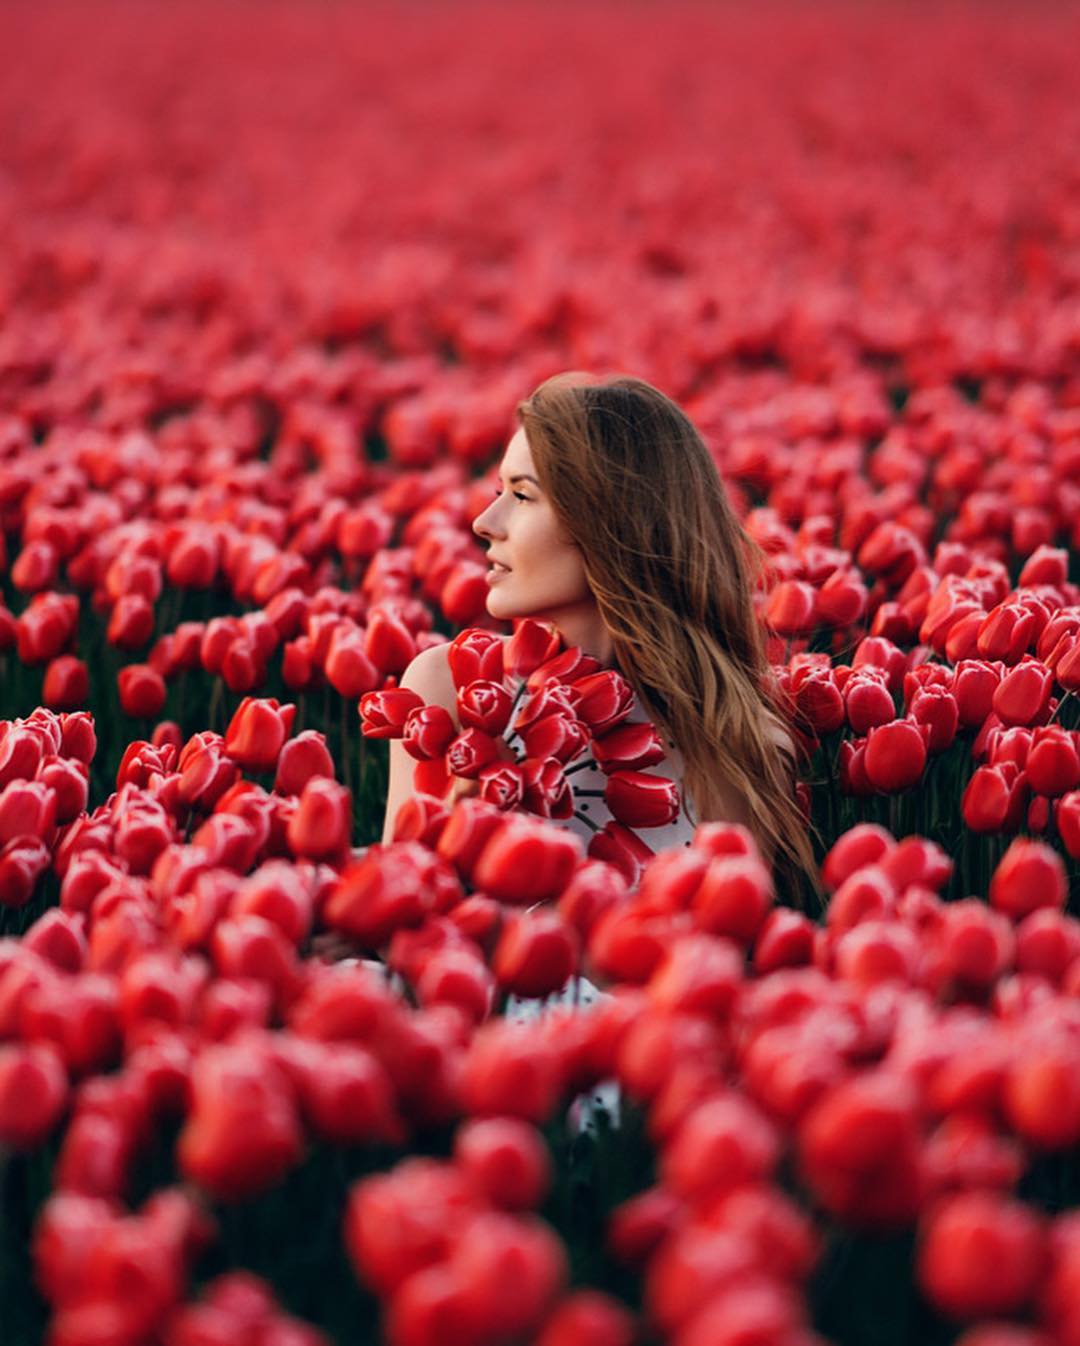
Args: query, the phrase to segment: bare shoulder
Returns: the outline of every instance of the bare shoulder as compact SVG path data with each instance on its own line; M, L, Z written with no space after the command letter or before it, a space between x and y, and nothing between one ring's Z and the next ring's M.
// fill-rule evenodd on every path
M455 689L448 658L448 643L429 647L419 652L408 665L401 677L399 685L422 696L426 702L454 706L456 701Z

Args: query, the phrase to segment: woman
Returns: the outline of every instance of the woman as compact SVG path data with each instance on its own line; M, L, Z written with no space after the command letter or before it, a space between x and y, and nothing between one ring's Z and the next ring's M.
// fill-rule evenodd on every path
M729 820L745 823L776 870L781 891L797 902L816 889L816 868L805 819L793 795L794 749L770 700L771 672L752 598L760 551L738 524L705 444L680 407L647 382L627 375L598 379L570 372L547 379L517 409L521 424L503 455L495 497L472 524L491 561L487 610L493 618L529 617L554 624L568 645L576 645L625 677L637 693L641 717L651 718L670 750L664 769L682 784L685 810L675 825L642 836L655 850L690 839L696 820ZM455 693L444 646L423 651L408 667L400 684L455 713ZM389 839L397 809L411 791L412 761L399 742L393 742L384 841Z

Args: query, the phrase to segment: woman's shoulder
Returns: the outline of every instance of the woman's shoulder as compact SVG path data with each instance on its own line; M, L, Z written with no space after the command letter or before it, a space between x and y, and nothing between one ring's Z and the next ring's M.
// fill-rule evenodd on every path
M456 691L448 659L449 643L441 643L429 647L416 654L402 674L399 685L418 694L428 703L452 705L456 702Z

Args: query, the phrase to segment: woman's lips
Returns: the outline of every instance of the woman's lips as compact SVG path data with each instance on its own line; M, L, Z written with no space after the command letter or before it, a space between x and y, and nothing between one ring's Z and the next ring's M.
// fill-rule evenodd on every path
M508 568L496 562L491 562L488 569L486 577L489 584L493 584L497 582L510 572Z

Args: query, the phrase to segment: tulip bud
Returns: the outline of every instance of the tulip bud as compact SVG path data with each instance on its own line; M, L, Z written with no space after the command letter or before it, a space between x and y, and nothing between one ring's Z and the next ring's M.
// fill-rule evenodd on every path
M1031 1207L1010 1198L976 1190L952 1195L933 1211L923 1229L917 1260L917 1278L929 1301L941 1312L957 1318L990 1317L1018 1312L1028 1304L1044 1271L1045 1239L1042 1222Z
M295 812L289 820L287 834L290 851L296 857L329 862L344 855L350 846L352 827L352 794L347 788L323 776L312 776L305 785Z
M342 623L334 630L324 662L324 670L328 681L335 690L348 699L355 699L375 689L382 680L379 670L365 652L362 631L350 623Z
M527 678L537 667L551 659L558 653L562 642L558 632L552 627L531 619L524 619L517 625L513 634L503 647L503 664L506 674L514 678Z
M523 806L529 811L545 818L565 819L571 816L574 803L569 783L559 762L552 758L543 760L527 759L519 764Z
M1023 766L1031 788L1040 795L1056 797L1080 786L1080 736L1056 726L1044 726L1034 730L1031 748Z
M284 744L290 732L296 709L292 704L281 705L276 699L259 699L245 697L234 714L226 731L224 747L226 755L243 768L255 771L266 771L275 767Z
M117 676L120 704L124 713L132 717L155 718L160 714L165 704L166 694L165 682L161 675L147 664L130 664L121 669Z
M991 905L1017 921L1040 907L1064 909L1068 894L1067 878L1063 861L1055 850L1041 842L1017 838L1002 857L991 879L989 897Z
M516 915L504 925L492 961L492 967L501 987L518 995L528 997L542 997L560 990L573 973L576 965L578 948L575 931L556 912L537 910Z
M1049 702L1053 684L1053 674L1038 660L1026 657L1005 675L994 693L992 701L993 709L1006 725L1030 725L1039 721Z
M500 683L503 677L503 640L493 633L474 628L468 628L460 633L447 647L447 659L455 687L462 688L477 680L485 680Z
M86 663L72 655L63 655L51 660L45 672L42 694L44 704L55 710L72 710L86 702L89 694L89 675Z
M32 837L49 842L56 820L57 802L55 792L42 782L14 780L0 791L0 846L19 838Z
M423 706L423 699L416 693L405 687L366 692L360 699L359 710L364 736L374 738L399 738L410 712Z
M589 675L569 685L568 690L573 707L578 717L587 724L594 736L601 736L627 719L634 707L633 691L623 677L614 670L606 669Z
M298 796L310 780L317 777L333 780L335 773L333 760L327 747L324 735L314 730L306 730L284 744L280 753L274 787L276 793Z
M508 725L512 704L511 697L499 683L477 680L458 690L457 695L458 718L463 728L475 728L493 736L501 735Z
M474 886L503 901L525 905L556 898L567 884L581 858L582 848L578 838L562 830L523 817L506 820L487 842L477 861L473 877Z
M866 776L875 789L890 793L899 792L912 786L920 780L926 763L928 730L909 719L904 719L870 729L867 736L865 762Z
M62 1058L50 1042L36 1042L0 1046L0 1144L19 1150L33 1150L42 1145L65 1109L68 1099L68 1077Z
M465 730L450 742L446 750L446 766L451 773L466 779L477 779L482 769L497 759L499 754L495 740L481 729L471 728Z

